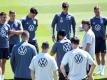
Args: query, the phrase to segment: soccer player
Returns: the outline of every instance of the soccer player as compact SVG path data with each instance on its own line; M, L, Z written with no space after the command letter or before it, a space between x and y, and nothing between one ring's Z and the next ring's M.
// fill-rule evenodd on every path
M32 80L31 77L29 66L32 59L37 53L37 51L35 47L35 46L32 45L28 43L29 37L29 33L26 31L24 31L21 36L22 40L23 41L14 46L12 50L11 63L12 70L14 74L14 80Z
M85 32L86 32L84 36L82 48L83 48L83 50L87 51L91 56L94 60L95 52L95 36L93 30L92 32L90 21L86 20L83 20L82 22L82 26ZM90 67L90 65L87 65L87 71L89 71Z
M88 61L88 64L92 65L91 66L90 70L87 76L88 80L93 80L93 79L92 75L95 68L95 64L92 58L89 54L89 53L81 49L79 49L79 39L75 38L72 38L71 41L73 50L70 51L65 54L61 63L60 70L61 68L61 71L63 74L65 78L65 79L70 80L85 80L86 74L86 66ZM66 71L64 67L64 66L68 64L69 66L69 70L70 68L69 73L67 77Z
M9 40L9 52L11 53L13 46L19 43L20 43L20 34L22 34L23 30L23 28L21 22L18 20L16 20L16 13L14 11L10 10L9 12L9 16L10 18L7 23L10 25L10 29L13 31L14 31L15 34L12 34L8 37L10 37Z
M56 30L57 32L63 30L65 30L67 35L66 35L69 40L71 36L71 26L73 30L73 36L75 36L75 28L76 24L74 16L72 14L68 13L69 8L69 4L67 2L63 2L62 4L62 9L64 10L60 13L55 15L53 20L52 23L51 28L52 26L52 40L55 41L55 27L56 25Z
M71 49L71 44L70 40L66 38L66 32L62 30L63 31L59 31L57 37L58 35L58 41L54 44L52 48L51 53L52 56L56 54L56 60L58 67L59 68L60 68L60 66L62 59L66 52L70 51ZM59 80L64 80L64 77L61 72L60 69L59 70ZM66 67L66 73L70 72L69 71L69 69L67 65Z
M10 28L8 24L6 22L7 17L5 12L1 12L0 15L0 66L2 75L0 75L1 79L2 80L3 80L4 76L5 68L6 60L8 59L9 53L9 48L8 50L9 46L9 40L8 42L9 36L8 35L10 32Z
M36 36L35 32L37 29L38 25L38 21L35 17L38 13L37 9L33 8L31 8L29 14L23 19L22 20L23 29L28 31L30 35L29 41L28 42L36 47L37 51L38 52L39 52L38 45L36 38Z
M98 70L97 74L104 75L105 62L106 48L106 33L107 19L106 18L101 16L100 13L101 13L100 8L99 6L95 6L94 9L95 16L90 20L92 28L93 31L95 35L96 42L95 45L96 43L95 48L96 58L98 66ZM101 56L100 55L101 52ZM99 58L101 57L101 59Z
M42 53L41 53L33 58L29 67L31 71L32 79L33 80L58 80L58 69L56 61L48 54L49 45L48 42L43 42L42 45Z

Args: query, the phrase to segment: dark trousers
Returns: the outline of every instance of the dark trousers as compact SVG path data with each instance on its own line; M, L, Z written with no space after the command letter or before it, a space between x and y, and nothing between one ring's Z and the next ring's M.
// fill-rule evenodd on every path
M66 80L62 73L59 71L59 80ZM68 72L65 73L68 75Z
M38 53L39 53L39 50L37 41L35 40L36 41L28 42L33 45L34 45Z
M32 79L20 78L16 78L15 76L14 80L32 80Z

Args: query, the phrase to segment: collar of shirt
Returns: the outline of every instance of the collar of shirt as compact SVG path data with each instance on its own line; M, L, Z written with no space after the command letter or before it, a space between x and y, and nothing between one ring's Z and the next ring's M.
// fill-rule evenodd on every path
M64 13L63 11L61 14L63 16L67 16L68 14L69 13L65 14Z

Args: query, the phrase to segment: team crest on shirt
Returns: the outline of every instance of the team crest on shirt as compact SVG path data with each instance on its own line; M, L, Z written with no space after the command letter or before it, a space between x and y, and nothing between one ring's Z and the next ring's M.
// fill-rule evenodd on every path
M66 52L70 51L71 50L71 46L70 43L65 43L63 46L63 50Z
M78 54L74 56L74 59L75 63L79 64L83 62L83 58L82 55Z
M24 46L20 46L18 49L18 54L22 55L26 55L27 51L27 48Z
M47 66L48 62L49 61L45 58L40 58L38 62L38 65L43 68Z
M6 30L2 27L0 30L0 34L2 37L6 37Z
M60 23L63 23L63 18L61 16L60 21Z
M96 31L100 31L101 29L101 27L98 23L96 26L95 24L95 29Z
M34 31L34 25L29 25L28 29L30 30L28 31Z

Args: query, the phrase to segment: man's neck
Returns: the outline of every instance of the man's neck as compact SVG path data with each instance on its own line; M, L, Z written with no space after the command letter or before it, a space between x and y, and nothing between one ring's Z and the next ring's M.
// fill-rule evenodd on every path
M47 51L46 50L42 50L42 53L47 53Z
M14 22L16 20L14 19L9 19L9 21Z
M100 15L94 17L99 18L100 18Z

